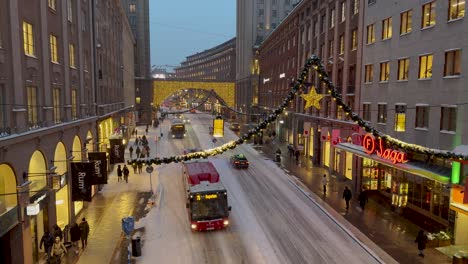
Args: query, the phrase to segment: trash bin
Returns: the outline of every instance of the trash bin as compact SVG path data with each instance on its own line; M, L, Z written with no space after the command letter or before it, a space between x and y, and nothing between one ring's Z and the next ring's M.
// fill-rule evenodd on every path
M140 237L136 237L134 240L133 238L131 242L132 244L132 256L137 257L141 256L141 241Z

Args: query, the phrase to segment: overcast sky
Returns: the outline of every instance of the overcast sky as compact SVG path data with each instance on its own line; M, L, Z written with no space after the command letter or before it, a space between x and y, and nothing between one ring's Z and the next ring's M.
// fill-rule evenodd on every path
M220 44L235 36L236 28L235 20L236 18L236 0L201 0L197 1L189 0L150 0L150 8L151 64L159 66L166 65L177 66L184 60L186 56L205 50Z

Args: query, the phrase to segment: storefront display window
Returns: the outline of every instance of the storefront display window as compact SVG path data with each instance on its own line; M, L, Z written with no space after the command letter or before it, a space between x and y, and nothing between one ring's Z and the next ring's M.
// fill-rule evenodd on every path
M330 141L326 141L324 142L323 155L324 155L323 157L324 165L327 167L331 166L330 165Z
M341 168L340 170L341 164L341 151L339 149L335 149L335 153L334 157L335 155L334 167L334 171L338 173L339 174L341 174Z
M308 155L311 157L313 157L314 153L314 131L312 128L310 131L310 136L308 142L309 140L308 146L309 144L308 151Z
M56 205L57 221L57 225L63 229L69 222L69 214L68 201L69 203L68 196L68 186L64 186L63 188L59 190L56 194Z
M362 187L368 190L378 190L379 170L379 164L375 161L370 159L364 158L363 159L363 164L362 183Z
M427 210L425 211L430 211L432 194L433 182L434 181L429 180L425 180L424 183L422 197L422 209Z
M350 180L352 180L353 168L353 154L349 152L346 152L346 161L345 168L346 166L345 173L345 177Z

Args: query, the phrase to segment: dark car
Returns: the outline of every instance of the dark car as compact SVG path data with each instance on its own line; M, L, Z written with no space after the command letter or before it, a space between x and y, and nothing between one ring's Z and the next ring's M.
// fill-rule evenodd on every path
M234 168L240 169L245 168L246 170L249 166L249 163L247 159L244 154L236 154L232 156L231 157L231 163Z
M236 122L232 122L234 123L231 123L230 128L231 130L235 131L239 131L240 129L240 124Z
M187 148L189 149L184 149L183 154L186 155L190 153L198 152L202 151L201 149L197 148Z

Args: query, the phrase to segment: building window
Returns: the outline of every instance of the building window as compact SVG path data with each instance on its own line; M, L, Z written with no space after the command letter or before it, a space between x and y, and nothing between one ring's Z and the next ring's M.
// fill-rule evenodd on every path
M330 21L330 28L333 28L335 24L334 21L335 23L335 9L333 9L331 10Z
M73 22L73 13L72 2L73 1L69 0L67 2L67 14L68 20L69 22Z
M333 57L334 49L334 42L335 41L331 40L329 42L329 49L328 54L329 52L329 58L332 58Z
M344 22L346 17L346 2L342 2L341 5L341 22Z
M407 58L403 59L399 59L398 62L398 75L397 79L400 80L408 80L409 70L409 59Z
M345 45L344 40L344 35L343 33L340 37L340 44L339 53L340 55L344 54Z
M370 111L371 104L369 103L363 103L363 120L370 121L371 121L371 109Z
M323 33L325 29L326 17L327 16L323 15L321 16L320 25L320 32L318 33Z
M387 18L382 21L382 40L389 39L392 37L392 18Z
M37 98L37 88L33 86L28 86L27 89L27 100L28 120L29 126L30 128L37 127L38 123L38 119Z
M72 119L75 120L76 120L78 116L77 113L77 91L76 89L72 89L71 92L71 101Z
M374 24L371 24L367 26L367 37L366 44L370 44L375 42L375 37Z
M131 13L135 13L136 11L136 4L129 4L129 12Z
M451 50L453 51L449 51L445 52L444 76L456 76L460 75L461 71L461 50Z
M353 29L355 30L352 30L352 40L351 42L352 46L352 50L356 50L357 48L357 29Z
M456 130L456 118L457 110L456 106L443 106L442 105L441 110L440 131L448 131L455 132Z
M353 3L353 14L356 15L359 11L359 1L361 0L354 0Z
M403 132L405 131L406 115L406 105L398 104L396 104L395 107L395 131L399 132Z
M433 55L431 54L429 55L424 55L419 57L419 73L418 78L421 79L428 79L432 77L432 71Z
M51 61L55 63L58 63L58 55L57 40L56 36L55 36L51 34L50 37L50 51Z
M6 97L5 88L3 84L0 84L0 128L6 128L7 126L7 112L6 101Z
M69 63L70 67L76 67L75 60L74 46L73 44L69 44L69 61L70 59Z
M412 28L412 10L411 10L401 13L400 17L401 21L400 28L400 35L406 34L411 32Z
M87 19L86 14L82 9L81 16L81 28L83 32L85 32L87 27Z
M365 83L371 83L373 80L373 65L371 64L367 65L365 65Z
M449 21L454 20L461 18L463 18L465 13L465 0L449 0L449 14L448 19Z
M60 97L60 89L56 88L54 88L53 91L53 115L54 121L57 125L57 123L61 123L61 116Z
M34 34L32 24L30 24L26 22L23 21L23 37L24 47L24 51L26 55L34 56L35 55L34 42Z
M53 10L55 11L56 9L56 0L48 0L48 7Z
M428 128L429 112L429 106L425 105L417 105L416 107L416 111L415 128L421 128L426 129Z
M272 10L272 17L277 17L277 10Z
M378 116L377 123L386 124L387 120L387 104L378 104Z
M433 2L423 5L422 10L422 26L420 27L425 28L430 27L435 25L436 22L435 17L435 10L436 4L434 0Z
M261 16L265 15L264 14L264 9L259 9L258 11L258 15Z
M390 67L389 62L383 62L381 63L380 64L380 76L379 81L382 82L388 82L389 80Z

